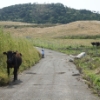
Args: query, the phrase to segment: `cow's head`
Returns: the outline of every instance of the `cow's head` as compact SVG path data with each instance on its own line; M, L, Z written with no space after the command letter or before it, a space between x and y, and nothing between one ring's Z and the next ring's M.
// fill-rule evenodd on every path
M12 51L6 51L8 52L3 52L3 55L4 53L7 57L7 63L10 64L11 64L13 59L13 55L16 53Z

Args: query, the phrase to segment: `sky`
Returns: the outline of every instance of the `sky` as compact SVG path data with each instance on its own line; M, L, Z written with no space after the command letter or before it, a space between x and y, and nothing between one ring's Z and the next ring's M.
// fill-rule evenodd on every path
M84 9L92 11L100 12L100 0L2 0L0 3L0 9L4 7L5 7L17 4L32 3L61 3L66 6L72 8L80 10L80 9Z

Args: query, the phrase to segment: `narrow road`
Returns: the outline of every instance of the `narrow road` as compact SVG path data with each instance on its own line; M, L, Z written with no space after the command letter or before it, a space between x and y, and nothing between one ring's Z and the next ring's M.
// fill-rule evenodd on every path
M0 87L0 100L100 100L100 98L93 94L92 92L84 82L84 80L83 82L80 75L79 77L79 73L76 69L76 67L73 63L69 62L68 63L69 56L68 56L65 54L57 52L50 50L45 49L45 58L39 61L40 62L28 70L25 71L19 75L19 82L16 84L11 84L5 87Z

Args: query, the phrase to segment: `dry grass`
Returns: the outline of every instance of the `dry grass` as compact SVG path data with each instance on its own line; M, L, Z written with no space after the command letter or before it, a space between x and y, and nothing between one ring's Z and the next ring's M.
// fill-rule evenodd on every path
M53 40L54 42L54 38L59 37L73 35L73 36L76 35L100 35L100 21L77 21L75 22L71 22L73 23L66 24L50 27L41 28L37 27L33 28L33 27L14 28L14 27L9 28L5 28L4 31L9 32L15 36L20 37L24 37L28 36L32 38L36 38L47 39L47 40L49 39L53 39L52 42ZM56 42L57 40L60 44L61 43L68 45L91 45L91 42L95 41L99 41L98 40L86 39L87 40L83 39L56 39ZM0 22L0 23L8 25L14 24L15 25L23 25L28 23L12 22Z
M32 25L32 24L20 22L7 21L0 21L0 25Z
M97 35L99 34L100 36L100 21L76 21L78 22L73 22L68 24L60 25L51 27L41 28L31 28L33 27L18 28L16 29L12 27L13 28L8 28L4 30L7 31L15 35L21 36L25 36L29 35L34 37L51 38L63 36L74 35ZM6 24L8 25L9 23L10 25L13 24L18 25L16 24L20 25L23 25L28 23L13 22L0 22L1 23L3 24L1 25Z

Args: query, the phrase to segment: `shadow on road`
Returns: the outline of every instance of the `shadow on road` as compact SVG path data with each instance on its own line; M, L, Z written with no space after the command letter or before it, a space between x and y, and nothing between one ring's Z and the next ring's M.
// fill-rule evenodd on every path
M19 85L23 82L21 80L17 80L15 81L9 82L8 88L12 88L14 84L15 85Z

